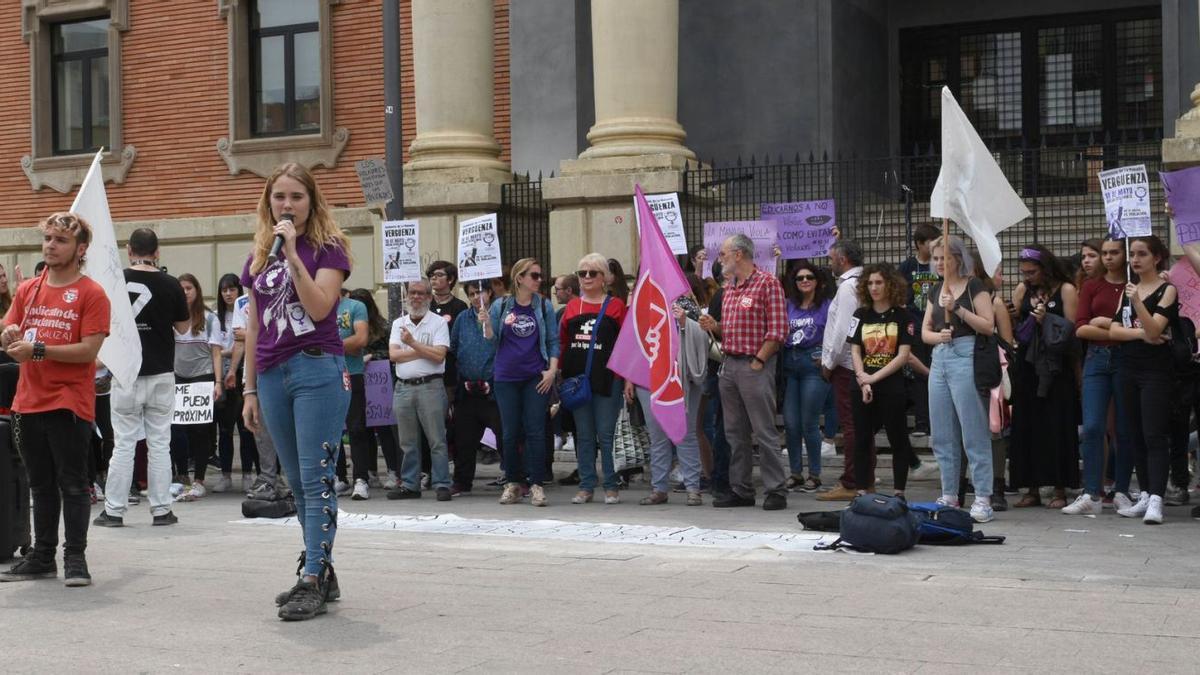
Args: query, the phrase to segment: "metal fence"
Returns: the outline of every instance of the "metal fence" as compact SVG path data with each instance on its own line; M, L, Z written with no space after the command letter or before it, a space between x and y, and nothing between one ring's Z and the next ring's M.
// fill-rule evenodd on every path
M703 223L758 219L762 203L834 199L836 206L836 222L844 237L853 238L863 246L869 261L900 262L911 254L911 225L929 221L929 197L940 168L941 158L931 150L928 154L874 159L795 158L791 161L754 158L728 166L710 167L686 171L681 199L687 239L694 244L703 241ZM1163 208L1164 198L1156 173L1161 167L1161 144L1155 141L1116 144L1088 144L1072 147L1012 148L993 151L1000 168L1031 211L1031 217L1000 234L1006 279L1016 280L1016 254L1026 243L1040 243L1063 256L1077 254L1081 240L1105 235L1106 220L1097 171L1143 163L1149 173L1154 233L1165 239L1169 225Z
M498 216L499 233L502 252L507 265L527 257L536 258L547 272L550 268L549 206L543 201L541 187L541 176L532 181L528 174L523 176L514 175L514 182L502 186L502 206Z

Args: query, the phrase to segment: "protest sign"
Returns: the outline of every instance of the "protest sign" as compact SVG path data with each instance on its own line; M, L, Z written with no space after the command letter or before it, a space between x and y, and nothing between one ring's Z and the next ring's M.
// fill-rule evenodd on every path
M497 225L497 215L494 213L459 222L458 259L459 280L463 282L497 278L502 275L501 253Z
M749 221L710 222L704 224L704 244L707 255L702 276L708 278L712 277L712 264L717 261L720 248L725 239L736 234L745 234L755 243L755 262L758 268L769 274L774 274L776 265L773 249L776 242L776 223L772 221L757 220Z
M835 241L833 231L836 225L836 212L834 200L819 200L813 201L778 203L763 203L760 208L761 219L775 222L777 229L777 240L783 259L797 259L823 257L827 255L831 244Z
M1109 233L1116 238L1148 236L1152 233L1149 188L1146 170L1144 164L1098 172L1104 201Z
M381 227L384 279L384 283L392 283L418 281L421 277L419 235L419 225L417 220L384 221Z
M1200 166L1180 170L1160 173L1167 201L1172 210L1177 243L1184 244L1200 241Z
M1176 287L1181 314L1190 318L1198 325L1200 325L1200 278L1186 258L1178 260L1172 267L1169 276L1170 282Z
M366 363L364 367L364 384L366 407L366 427L388 426L395 424L394 412L392 404L393 398L393 390L390 370L391 366L390 362L383 360L374 360Z
M391 202L394 197L389 177L387 172L385 160L381 159L365 159L354 163L366 204L386 204Z
M187 425L206 424L214 422L214 383L210 381L175 385L175 403L172 424Z
M684 229L683 218L677 193L667 193L655 195L645 195L645 199L654 215L659 227L671 250L673 255L687 255L688 249ZM635 203L635 214L638 226L641 232L641 215Z

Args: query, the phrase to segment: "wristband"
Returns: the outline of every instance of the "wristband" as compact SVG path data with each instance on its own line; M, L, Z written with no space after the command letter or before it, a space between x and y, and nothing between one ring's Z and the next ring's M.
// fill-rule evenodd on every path
M34 342L33 344L32 361L44 361L46 354L46 345L42 342Z
M242 393L243 397L247 395L257 395L257 389L245 389Z

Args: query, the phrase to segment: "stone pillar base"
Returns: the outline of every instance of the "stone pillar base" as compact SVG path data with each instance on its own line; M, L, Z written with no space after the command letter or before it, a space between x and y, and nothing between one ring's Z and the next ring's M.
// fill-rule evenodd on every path
M457 261L457 245L458 225L460 221L499 211L502 203L501 186L513 180L510 172L475 167L406 172L404 190L405 218L419 220L422 271L435 260Z

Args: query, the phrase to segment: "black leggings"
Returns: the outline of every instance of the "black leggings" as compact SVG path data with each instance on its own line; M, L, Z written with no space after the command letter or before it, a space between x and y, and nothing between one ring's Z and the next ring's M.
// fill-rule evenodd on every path
M218 428L218 451L222 473L232 472L234 432L238 434L242 474L256 473L260 470L257 447L254 436L245 426L242 416L243 400L240 389L225 390L223 398L216 403L215 412Z
M896 373L872 385L873 398L871 403L864 403L860 389L856 384L852 391L852 405L855 433L854 462L855 482L859 489L868 490L872 488L871 481L872 468L871 446L875 436L881 427L885 429L892 452L894 487L896 491L905 491L910 465L914 456L908 436L906 414L905 382L902 373Z
M1189 484L1189 474L1188 455L1191 431L1194 427L1192 423L1193 410L1200 408L1200 399L1197 395L1197 389L1200 383L1191 377L1177 378L1171 421L1171 444L1169 460L1170 466L1170 483L1186 491Z
M1173 396L1176 390L1168 356L1163 364L1127 363L1127 359L1121 362L1120 370L1125 407L1135 451L1135 462L1140 488L1152 495L1163 496L1165 492L1169 469L1170 426Z
M378 455L373 432L366 425L365 375L361 374L351 374L351 398L345 422L350 441L353 476L355 480L368 480L369 472L377 471Z
M89 484L96 483L100 473L107 472L108 464L114 448L114 434L111 420L110 407L110 394L95 396L95 425L99 432L99 436L95 433L90 434L91 448L88 466Z

